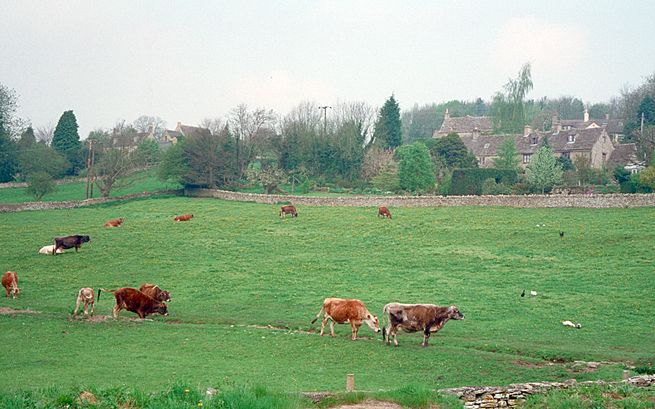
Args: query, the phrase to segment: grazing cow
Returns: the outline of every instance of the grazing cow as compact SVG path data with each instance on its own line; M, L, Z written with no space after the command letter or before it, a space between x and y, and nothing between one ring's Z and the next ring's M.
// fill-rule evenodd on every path
M74 247L77 253L83 243L91 241L89 235L72 235L70 236L62 237L58 237L54 239L54 247L52 253L54 255L58 254L56 250L63 249L69 249Z
M193 214L183 214L185 215L176 216L174 219L174 221L178 222L187 221L191 220L193 218Z
M44 246L39 250L39 254L43 254L50 255L54 250L55 246L53 245L47 245L49 246ZM59 254L63 253L63 249L62 248L58 248L60 249L57 249L57 254Z
M124 221L124 218L117 218L119 219L115 219L107 221L104 225L104 227L120 227Z
M335 338L334 327L335 322L340 324L347 323L351 323L352 336L352 340L356 340L358 331L360 326L365 322L374 332L379 332L380 330L378 317L372 315L366 308L362 301L354 299L326 298L321 309L314 320L310 321L313 323L324 313L324 317L322 321L320 335L323 336L325 324L330 320L330 328L331 336Z
M378 209L378 217L382 216L384 219L385 217L390 219L393 217L387 207L383 206L380 206Z
M427 348L430 335L440 330L449 319L460 320L464 319L464 315L454 305L447 307L441 307L431 304L409 304L389 303L383 307L383 313L389 324L389 328L385 332L385 328L381 329L384 337L389 345L393 334L395 346L399 346L396 337L398 327L407 332L413 332L422 331L424 334L423 346Z
M148 296L158 301L165 302L170 302L171 300L170 296L170 292L162 290L159 286L153 284L145 283L140 286L139 291Z
M167 307L165 303L160 302L146 295L134 288L122 288L115 290L106 290L100 287L97 298L99 301L101 291L110 292L114 294L116 300L116 304L113 309L112 314L114 318L118 320L119 312L123 309L136 313L139 317L143 319L148 315L157 313L166 316L168 315Z
M94 289L86 287L80 289L77 297L75 309L73 315L75 317L77 317L78 310L82 302L84 303L83 310L83 316L88 316L88 307L90 304L91 308L90 316L94 316Z
M17 298L20 293L20 290L18 286L18 277L16 272L8 271L3 274L1 281L2 284L5 289L6 293L6 297L12 296L13 299Z
M295 206L291 205L284 205L286 206L282 206L278 216L286 218L286 215L289 214L293 217L298 217L298 214L296 209Z

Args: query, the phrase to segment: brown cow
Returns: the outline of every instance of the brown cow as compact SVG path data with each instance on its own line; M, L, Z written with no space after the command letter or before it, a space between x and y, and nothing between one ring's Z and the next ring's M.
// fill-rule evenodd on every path
M293 217L298 217L298 214L296 209L295 206L291 205L284 205L286 206L282 206L278 216L286 218L286 215L289 214Z
M389 303L383 307L383 313L390 326L386 332L384 326L382 330L384 339L386 335L387 344L390 344L392 334L395 346L399 346L396 337L398 327L407 332L414 332L421 331L425 334L422 346L427 347L430 335L440 330L449 319L460 320L464 319L464 315L454 305L447 307L441 307L431 304L411 304Z
M393 217L387 207L383 206L380 206L378 209L378 217L382 216L390 219Z
M52 254L54 255L59 254L58 251L60 249L69 249L74 247L77 253L83 243L91 241L89 235L72 235L70 236L62 237L58 237L54 238L54 246Z
M123 224L124 220L124 218L117 218L119 219L115 219L107 221L104 225L104 227L119 227Z
M73 315L75 317L77 317L78 310L82 302L84 303L83 310L83 316L87 316L89 315L87 311L90 304L91 308L90 316L94 316L94 289L86 287L80 289L77 297L75 309Z
M378 318L369 312L362 301L354 299L326 298L321 309L314 320L310 321L313 323L324 313L324 317L322 321L320 335L323 336L325 324L330 320L330 326L331 336L335 338L334 327L335 322L340 324L347 323L351 323L352 340L356 340L358 331L362 323L366 323L373 331L378 332L380 331Z
M166 316L168 315L167 307L166 304L153 299L134 288L122 288L115 290L106 290L101 287L98 291L98 295L97 299L99 300L101 291L110 292L114 294L116 300L116 304L113 309L112 314L114 318L118 320L119 312L123 309L136 313L139 317L143 319L148 315L157 313Z
M159 286L153 284L145 283L140 286L139 291L148 296L158 301L166 302L170 302L171 300L170 296L170 292L162 290Z
M1 281L2 284L5 289L6 293L6 297L12 296L13 299L17 298L20 293L20 290L18 286L18 277L16 272L8 271L3 274Z
M174 219L174 221L178 222L187 221L191 220L193 218L193 214L183 214L185 215L176 216Z

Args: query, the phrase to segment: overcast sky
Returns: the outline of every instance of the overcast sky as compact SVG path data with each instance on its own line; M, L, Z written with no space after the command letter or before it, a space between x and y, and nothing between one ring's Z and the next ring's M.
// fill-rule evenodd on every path
M56 124L62 112L73 109L84 139L93 128L109 128L120 118L130 122L142 115L161 116L173 129L178 121L194 126L207 117L223 117L238 104L269 108L283 115L303 100L332 105L339 101L364 101L377 108L394 92L402 110L421 104L457 99L470 100L480 97L488 101L526 61L532 63L534 89L530 97L574 95L588 102L606 102L626 85L636 86L655 71L655 1L580 1L576 0L522 1L405 0L343 1L148 1L128 0L94 1L0 0L0 83L15 90L19 97L19 116L30 119L34 127Z

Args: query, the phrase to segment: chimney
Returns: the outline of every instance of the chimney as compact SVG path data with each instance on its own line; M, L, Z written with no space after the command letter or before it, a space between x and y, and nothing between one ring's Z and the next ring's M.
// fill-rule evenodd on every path
M525 137L529 136L532 132L532 129L530 125L525 125L524 128L523 136Z
M561 124L557 113L556 113L552 115L552 125L551 127L553 132L555 133L559 133L561 130Z
M583 115L583 122L589 122L589 114L587 109L585 109Z
M480 130L476 127L475 127L472 132L472 137L473 141L477 141L479 136L480 136Z
M444 116L444 119L449 119L450 117L449 113L449 109L447 108L446 108Z
M177 122L177 124L176 131L180 131L181 127L182 123L181 125L181 122Z
M608 121L609 121L609 113L606 113L605 116L605 120Z

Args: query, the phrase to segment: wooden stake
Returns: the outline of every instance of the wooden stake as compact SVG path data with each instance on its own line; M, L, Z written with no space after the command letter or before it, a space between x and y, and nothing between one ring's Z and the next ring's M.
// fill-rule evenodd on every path
M351 392L354 391L355 387L355 383L354 374L347 374L346 386L346 390L347 392Z

